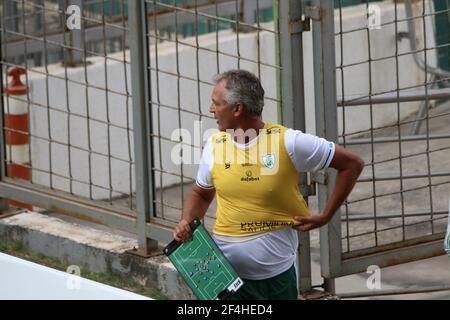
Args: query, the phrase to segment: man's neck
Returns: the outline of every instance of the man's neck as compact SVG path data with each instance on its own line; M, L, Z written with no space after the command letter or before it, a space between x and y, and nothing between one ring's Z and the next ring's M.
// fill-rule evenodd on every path
M243 122L234 130L233 134L233 138L235 142L242 144L246 144L257 137L262 129L264 128L264 122L259 118L250 118Z

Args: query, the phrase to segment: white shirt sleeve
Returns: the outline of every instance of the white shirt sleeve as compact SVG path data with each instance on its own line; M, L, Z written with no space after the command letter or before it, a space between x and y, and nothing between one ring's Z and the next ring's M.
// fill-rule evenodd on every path
M211 173L213 166L213 154L211 138L209 138L204 147L202 154L196 179L196 183L200 188L207 189L215 188L212 181Z
M335 144L323 138L313 135L304 133L298 130L288 129L285 133L285 143L286 149L294 165L298 172L318 171L327 168L330 164L335 152Z

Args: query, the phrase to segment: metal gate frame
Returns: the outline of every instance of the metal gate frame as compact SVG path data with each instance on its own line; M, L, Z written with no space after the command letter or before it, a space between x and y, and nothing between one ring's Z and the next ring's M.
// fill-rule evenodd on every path
M278 28L280 38L278 43L279 47L276 54L280 62L281 69L278 81L279 92L281 103L280 109L281 115L280 119L285 126L306 132L305 109L305 102L303 62L303 31L308 31L310 22L309 18L302 17L302 6L300 2L295 0L283 1L285 0L278 0L274 2L274 8L278 10ZM301 294L311 291L312 287L311 269L310 236L308 232L299 232L299 245L297 259L297 275L298 287ZM313 194L308 183L308 178L306 173L301 173L299 179L301 192L305 200L308 201L308 196ZM276 17L273 23L277 23Z
M163 221L153 220L154 210L152 199L153 184L149 169L152 165L149 124L151 124L149 112L150 107L148 75L144 72L148 70L149 57L146 40L146 20L143 1L129 0L129 14L130 42L132 77L132 85L135 156L136 168L135 176L136 186L136 212L120 208L75 196L68 193L51 189L43 186L39 186L13 179L6 176L6 166L5 131L0 129L0 204L2 209L7 206L7 199L12 199L35 206L78 217L137 235L138 243L138 248L129 252L143 256L147 256L156 249L159 241L166 243L172 241L172 227ZM3 117L5 109L3 95L3 73L9 65L3 64L3 58L6 58L1 45L0 56L0 70L2 74L0 78L0 110L2 114L0 118L0 126L4 128ZM5 26L1 25L0 36L0 45L5 33Z
M432 257L443 254L442 240L445 234L436 234L400 243L395 243L376 248L378 250L368 249L361 250L348 254L342 254L341 233L341 213L339 209L329 224L321 228L320 233L321 274L324 279L324 288L328 293L336 294L334 278L366 271L368 266L373 265L380 267L385 267ZM315 85L316 134L331 141L338 142L337 100L336 87L336 67L334 21L334 0L303 0L305 14L312 19L313 37L313 50ZM335 183L336 172L328 169L323 173L312 177L318 185L319 212L323 209Z

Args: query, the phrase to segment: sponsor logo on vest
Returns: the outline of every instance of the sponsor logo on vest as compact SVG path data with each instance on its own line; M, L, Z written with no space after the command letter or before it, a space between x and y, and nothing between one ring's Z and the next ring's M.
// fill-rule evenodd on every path
M262 161L266 168L272 169L274 167L275 163L275 154L267 154L262 157Z
M254 232L269 231L276 230L277 228L289 226L293 226L295 224L291 221L269 220L265 221L258 221L242 222L241 225L241 230L248 232Z
M230 162L226 162L225 165L225 169L229 169L231 165L231 163Z
M266 128L266 133L269 135L273 133L279 133L280 131L280 129L278 128L268 128L267 130Z
M242 163L241 166L243 167L247 167L252 166L255 164L247 163Z
M226 137L221 137L219 138L218 138L214 141L218 144L220 143L224 143L228 140L227 139Z
M247 177L241 177L241 181L246 182L259 181L259 177L256 177L256 178L251 175L253 175L252 171L249 170L245 172L246 176Z

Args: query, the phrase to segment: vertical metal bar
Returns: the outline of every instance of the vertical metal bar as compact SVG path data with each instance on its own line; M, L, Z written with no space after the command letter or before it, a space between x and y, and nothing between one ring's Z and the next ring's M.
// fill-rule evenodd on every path
M153 157L152 123L150 106L150 91L149 74L150 58L148 50L148 43L146 35L147 31L147 7L144 1L129 0L130 55L131 63L133 110L134 136L135 168L136 194L137 227L138 239L138 252L145 255L150 251L157 248L157 242L148 238L146 225L150 220L150 216L155 214L154 200Z
M200 126L200 133L203 129L203 125L202 120L203 115L202 110L202 105L200 80L200 56L199 58L200 52L200 47L198 31L199 30L198 25L199 21L198 16L198 4L197 0L195 0L195 26L194 31L195 29L196 52L196 65L197 87L198 110L198 119ZM202 139L198 140L194 138L193 145L194 143L194 149L195 151L197 141L200 143L199 148L202 148ZM217 9L217 3L216 5L216 11ZM182 190L183 192L183 185ZM215 44L218 45L218 43ZM204 217L203 220L204 223ZM208 22L209 24L209 19Z
M342 99L341 103L342 113L342 132L343 146L346 147L346 141L347 137L346 132L346 110L344 100L345 102L345 88L344 65L344 45L343 36L344 38L343 29L342 2L342 0L339 0L339 30L340 52L340 67L339 65L341 80L341 95ZM345 214L346 240L347 252L350 252L351 248L350 241L350 236L349 213L349 207L347 203L345 203Z
M0 30L1 28L0 37L0 113L1 111L0 118L0 180L3 180L6 175L6 169L5 165L6 161L6 152L4 134L4 110L4 85L3 81L6 68L4 68L3 59L7 55L3 52L7 44L4 38L4 32L5 26L3 23L4 19L1 19L0 24ZM8 209L8 199L4 198L0 198L0 216L2 211Z
M200 47L198 29L199 20L198 17L198 13L197 0L195 2L195 32L196 54L196 65L197 87L197 92L198 106L199 120L201 123L202 119L202 106L201 91L200 80L201 82L200 75L200 66L199 68L200 62Z
M44 0L35 0L36 8L35 6L33 10L34 20L34 26L36 32L42 28L42 12L43 14L42 8L39 8L39 6L42 6Z
M255 23L255 11L257 7L256 1L259 1L257 0L246 0L241 2L241 10L242 10L240 15L242 20L242 22L246 24L245 26L241 26L240 31L241 32L250 32L254 31L254 28L246 25L252 25ZM259 13L257 12L256 12L257 15Z
M45 81L46 105L47 110L48 142L48 148L49 170L49 185L50 189L53 189L53 172L52 145L52 136L51 113L50 99L49 76L49 69L48 67L49 63L48 59L49 57L49 53L47 45L47 37L46 10L46 4L44 1L43 8L44 12L43 17L43 31L44 59ZM25 60L26 58L26 51L25 54Z
M178 23L178 11L175 5L174 19L175 17L175 52L176 56L175 58L177 78L177 106L178 124L178 128L181 129L182 127L181 101L181 89L180 91L181 83L180 63L179 50L179 44ZM180 200L180 207L184 206L183 205L184 195L184 175L183 152L183 148L182 146L180 157L181 155L180 168L180 191L181 195ZM179 143L183 146L184 144L183 137L180 133L180 137ZM161 184L161 192L163 191L163 187ZM197 5L195 2L195 6Z
M4 28L7 30L11 31L18 32L19 23L18 22L18 13L17 4L16 0L4 0L4 2L5 8L4 6L5 14L5 21ZM6 41L6 37L4 40Z
M105 15L105 3L102 3L102 21L103 43L104 65L105 96L106 111L107 133L107 144L108 166L108 171L109 193L109 203L112 204L112 196L113 192L112 179L112 175L111 152L111 132L109 100L108 77L108 70L107 49L107 45L106 36L107 38L105 27L106 22Z
M156 0L153 0L153 29L155 36L154 50L155 50L154 58L155 70L155 86L156 92L157 114L157 131L158 143L159 163L159 167L160 171L159 173L160 190L159 194L161 218L165 219L164 218L165 214L164 203L163 180L163 172L164 170L162 158L162 142L161 123L162 125L161 116L161 103L159 75L159 51L158 43L160 30L158 29L157 18L157 14L158 10L157 7Z
M237 69L240 69L240 43L239 39L240 25L240 10L239 1L237 0L235 0L235 11L236 9L235 15L236 41L236 45L237 65Z
M219 74L220 72L219 45L219 34L220 24L218 19L216 18L219 17L218 8L218 4L216 0L215 2L215 18L216 16L215 23L215 29L216 33L215 37L216 39L215 43L216 57L216 64L217 70L216 68L216 73Z
M319 20L313 20L313 44L315 96L316 120L316 133L320 136L337 143L338 139L337 120L335 43L334 34L334 0L312 0L313 10L319 11ZM341 252L341 213L338 209L332 220L325 226L321 228L320 234L321 273L325 281L325 290L331 294L335 294L334 277L339 274L342 259ZM324 179L325 183L318 185L318 199L320 212L324 209L326 202L330 195L335 182L336 172L327 169L325 173L329 179Z
M305 113L304 90L303 67L303 48L302 44L303 38L302 32L300 28L301 24L302 10L301 5L299 1L292 0L288 1L278 1L279 7L278 12L279 16L280 44L281 84L280 82L281 89L282 123L286 126L305 131ZM297 276L300 293L304 293L312 289L311 272L310 241L309 233L300 232L299 237L300 242L297 265L298 264ZM307 186L307 175L303 172L300 176L300 188Z
M450 27L450 1L448 0L446 0L446 6L445 8L447 9L445 9L447 16L447 20Z
M449 25L450 27L450 1L448 0L446 0L445 14L447 15L447 22ZM437 25L436 28L435 32L438 32L437 31ZM434 6L434 2L432 5ZM436 34L438 33L434 33Z
M261 29L260 20L260 13L259 0L256 0L256 18L257 30L256 28L257 34L257 53L258 73L258 78L261 79L261 51L260 27Z
M27 56L28 58L28 50L26 37L25 36L23 40L24 50L24 66L26 71L25 74L25 84L26 88L30 88L30 83L28 73L29 68L28 61ZM31 161L32 158L31 153L31 137L30 132L28 132L29 138L28 147L29 145L28 152L28 156L29 162L27 165L30 169L31 174L30 177L30 182L34 181L33 180L32 176ZM28 89L26 95L27 105L27 109L26 113L30 116L30 103L31 99L30 96L30 92ZM25 17L23 17L22 22L23 34L25 35L27 34L26 21ZM22 3L22 13L23 15L25 11L25 7L23 1ZM28 125L29 129L31 127L30 122L30 117L28 117ZM9 153L12 155L12 152Z
M128 157L129 165L128 169L129 181L129 187L130 205L129 203L130 210L134 210L133 201L133 176L132 172L133 160L132 152L131 139L132 130L130 127L130 113L129 102L130 96L128 82L127 70L126 47L127 36L125 10L125 0L121 0L121 9L122 19L123 35L119 39L121 42L120 50L122 50L123 57L124 79L124 90L126 94L126 100L125 104L126 112L126 119L127 141Z
M281 66L281 44L280 31L279 6L280 0L273 0L273 10L274 20L275 40L276 44L275 45L275 64L277 67ZM283 120L281 96L282 98L281 73L281 69L276 67L276 80L277 86L276 90L277 108L277 119Z
M1 151L5 152L4 157L4 162L2 162L2 181L8 174L8 168L9 160L7 156L9 151L10 156L12 153L11 148L11 144L6 145L4 138L5 133L2 129L2 142L4 145ZM0 43L2 46L3 57L5 58L5 70L4 68L6 84L8 81L8 76L6 76L7 72L8 64L11 61L6 61L8 54L8 48L6 40L7 38L6 32L8 28L3 24L2 31L2 37L5 42ZM2 109L2 122L5 113L10 113L10 101L9 97L5 93L2 97L3 108ZM6 21L6 11L2 11L2 21ZM3 73L2 75L2 82L3 80ZM5 126L0 127L3 129ZM2 85L2 91L4 88ZM5 149L8 147L8 150ZM2 65L3 67L3 60Z
M435 234L434 221L434 212L433 203L431 173L430 150L430 145L429 132L430 129L429 118L430 120L429 113L428 80L428 65L427 48L427 44L426 11L426 6L424 0L422 2L422 15L423 35L424 49L423 47L424 55L424 62L425 66L424 73L424 86L425 94L426 116L426 137L427 135L426 144L427 170L428 176L428 184L430 207L430 216L431 230L431 234Z
M196 52L196 68L197 84L197 88L198 110L198 119L200 126L201 130L203 130L202 127L202 117L203 119L202 106L201 86L200 83L201 79L200 74L200 47L198 31L198 22L199 24L198 13L197 0L195 2L195 30ZM199 142L200 142L199 148L202 148L202 141L200 138ZM193 145L195 145L197 141L194 141Z
M242 1L241 5L243 6L242 11L242 21L246 24L253 25L255 22L255 14L256 4L255 0L249 0L245 1Z
M79 50L70 50L69 61L69 66L75 66L82 62L83 54L81 50L83 46L83 38L82 34L84 33L84 25L85 24L81 23L81 29L74 29L70 31L71 47ZM80 9L80 20L83 16L83 0L69 0L69 5L77 5ZM60 8L65 12L68 8Z
M70 92L68 78L69 80L67 64L65 63L68 59L67 55L67 51L65 47L67 46L66 38L67 37L63 36L63 42L64 48L62 49L63 57L64 74L65 84L65 96L66 100L67 120L67 134L68 132L67 139L68 144L67 147L68 166L69 176L69 190L70 194L73 194L73 179L72 170L71 141L72 141L71 136L71 118L70 97ZM61 21L61 25L65 25L65 16L61 14L60 17Z
M397 113L397 131L398 143L399 161L400 191L402 219L402 227L405 223L405 217L403 213L405 212L404 185L403 178L403 155L401 135L401 114L399 96L400 98L400 76L399 53L399 48L398 41L395 41L395 51L396 73L397 101L396 105ZM399 21L398 12L398 4L399 3L395 2L395 34L398 34L398 19ZM404 233L404 228L402 228L402 236L405 240Z
M33 14L35 15L34 20L35 20L34 25L34 27L36 31L40 31L42 28L42 21L43 9L41 8L35 7L34 10ZM34 64L36 66L40 66L42 62L42 52L36 52L33 54ZM43 6L43 1L45 0L37 0L35 1L38 6Z
M366 29L367 39L368 61L367 60L368 67L368 71L369 89L368 93L369 101L370 131L370 137L371 161L372 177L375 178L376 177L375 154L374 133L374 116L372 98L373 93L372 74L372 55L370 35L370 29L368 26ZM375 246L378 246L378 229L377 208L376 179L372 179L373 208L373 212L374 220L373 218L374 226ZM369 22L369 5L368 0L366 0L366 18Z
M93 200L93 189L92 176L93 178L92 169L92 158L91 127L91 119L89 105L89 82L87 66L89 65L87 60L88 54L87 50L88 50L86 41L83 41L83 58L84 56L83 62L84 72L85 94L86 120L87 134L87 138L88 158L88 170L89 192L89 199ZM83 29L82 36L84 40L86 37L85 32L85 28L86 20L82 18L81 23Z

